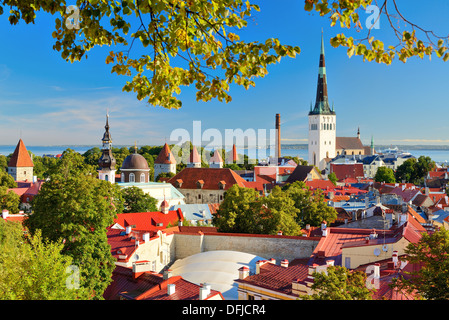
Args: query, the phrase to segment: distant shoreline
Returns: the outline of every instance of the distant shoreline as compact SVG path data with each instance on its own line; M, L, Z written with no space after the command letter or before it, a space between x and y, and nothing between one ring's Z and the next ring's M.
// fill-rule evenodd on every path
M449 150L449 145L391 145L375 145L375 149L380 151L391 148L397 148L401 151L414 150ZM44 148L58 148L62 147L67 148L90 148L97 147L101 148L101 145L29 145L26 147L37 148L35 147ZM281 144L281 149L293 149L304 150L308 148L308 144ZM133 146L130 145L113 145L117 148L125 147L128 148ZM0 148L16 147L16 145L0 145ZM142 145L138 145L138 147L145 146L163 146L161 145L148 145L144 144ZM246 147L242 149L247 149Z

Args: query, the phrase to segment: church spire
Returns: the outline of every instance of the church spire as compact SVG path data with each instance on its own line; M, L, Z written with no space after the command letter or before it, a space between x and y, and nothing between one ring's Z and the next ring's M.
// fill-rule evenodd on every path
M335 114L334 110L330 108L328 100L327 81L325 61L324 42L324 36L322 30L321 41L321 46L319 64L319 70L317 88L316 100L314 109L308 114Z

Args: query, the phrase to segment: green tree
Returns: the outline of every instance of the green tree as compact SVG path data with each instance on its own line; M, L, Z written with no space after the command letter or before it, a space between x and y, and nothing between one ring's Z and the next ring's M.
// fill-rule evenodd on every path
M13 180L15 179L5 171L0 169L0 186L3 186L9 188L15 188L17 187L17 183Z
M328 224L333 222L337 217L337 211L332 207L328 206L323 193L320 189L313 192L302 182L298 181L282 187L289 197L294 200L296 209L299 209L299 213L297 217L297 223L302 227L308 224L315 226L319 226L324 219Z
M413 268L412 271L403 271L401 276L393 280L393 287L411 293L417 293L420 297L430 300L449 300L449 231L443 228L431 234L423 233L421 238L417 243L410 242L404 251L405 255L402 260L415 265L419 268Z
M366 274L361 271L352 271L340 266L328 266L326 272L313 272L314 282L311 288L315 292L311 295L307 295L301 296L302 299L307 300L372 300L372 295L375 289L368 289L366 286Z
M379 167L374 177L374 180L377 182L394 183L396 182L394 172L391 168L383 167Z
M65 151L62 158L56 167L52 169L50 180L43 184L39 193L34 199L32 203L34 211L25 221L25 225L33 235L40 229L44 239L49 241L56 242L63 238L64 244L62 253L72 258L72 264L78 267L80 271L80 285L96 298L101 299L104 291L111 280L112 272L115 266L106 235L106 228L112 225L117 213L122 212L123 202L120 186L96 178L90 171L91 166L86 166L81 155L72 151Z
M19 212L20 198L14 191L8 191L8 187L0 186L0 211L4 209L8 210L10 214L15 214Z
M76 288L76 281L69 281L70 275L66 272L71 265L72 259L68 256L62 254L63 243L61 241L55 242L43 241L39 230L34 236L24 236L23 227L18 223L6 221L0 219L0 290L2 293L0 299L7 300L61 300L88 299L87 292L81 288Z
M281 230L283 235L292 235L296 236L301 234L301 229L296 220L300 210L295 207L295 201L279 187L277 185L267 197L262 197L261 201L270 219L262 217L270 223L267 233L274 234Z
M135 212L151 212L158 211L157 204L157 200L149 195L144 193L140 188L133 186L122 189L122 194L124 202L124 208L123 213Z
M277 234L278 231L282 231L284 235L299 235L300 228L295 219L298 212L294 205L294 201L286 196L286 195L279 187L275 187L272 192L268 197L261 197L255 189L241 187L234 185L228 189L217 213L213 218L213 224L222 232L261 234Z
M435 162L429 157L424 156L420 156L418 159L414 158L407 159L404 163L397 168L395 175L396 181L401 182L403 181L413 183L419 185L423 183L424 178L431 169L435 166Z
M330 173L328 176L328 178L335 186L338 180L337 176L336 176L335 172Z
M262 207L257 203L258 195L257 191L253 189L240 187L236 184L227 190L222 203L221 203L216 215L213 216L213 225L222 232L245 233L250 233L255 230L257 234L259 229L255 222L260 214L258 210Z

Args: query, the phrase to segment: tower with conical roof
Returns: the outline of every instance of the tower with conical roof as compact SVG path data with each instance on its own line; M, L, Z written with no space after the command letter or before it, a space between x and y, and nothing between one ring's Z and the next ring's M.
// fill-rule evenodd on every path
M190 154L189 161L186 166L189 168L201 168L201 158L195 146L193 146L193 149Z
M154 162L154 181L157 181L157 177L162 173L171 173L176 174L176 164L177 164L176 160L171 151L167 143L165 143L163 147L158 156Z
M109 114L107 114L106 119L105 132L102 139L102 154L100 158L98 163L100 168L99 173L99 179L111 182L111 183L115 183L116 164L116 160L112 153L112 140L111 135L109 131L109 125L108 121L109 117Z
M309 114L308 160L309 164L316 166L321 170L325 169L326 165L326 158L334 158L336 151L336 114L333 107L330 107L328 99L327 78L325 62L324 43L323 33L321 39L321 47L319 63L319 67L316 98L314 107L311 106Z
M15 149L15 150L8 163L8 173L13 177L15 181L26 181L33 182L33 171L34 165L30 156L21 138Z

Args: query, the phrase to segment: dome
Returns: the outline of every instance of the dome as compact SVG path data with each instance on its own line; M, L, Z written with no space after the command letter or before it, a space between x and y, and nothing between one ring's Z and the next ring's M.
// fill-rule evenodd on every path
M124 170L149 170L149 167L146 159L141 155L139 154L135 153L127 156L123 162L122 165L121 169Z
M182 259L176 260L174 264L170 267L174 276L179 275L186 280L197 284L206 283L210 284L212 289L220 291L226 300L238 300L238 287L234 280L239 278L239 274L238 269L243 266L247 267L251 270L255 270L256 261L267 259L251 254L237 251L217 250L215 251L208 251L195 254Z

